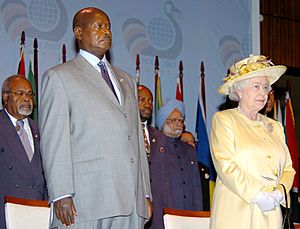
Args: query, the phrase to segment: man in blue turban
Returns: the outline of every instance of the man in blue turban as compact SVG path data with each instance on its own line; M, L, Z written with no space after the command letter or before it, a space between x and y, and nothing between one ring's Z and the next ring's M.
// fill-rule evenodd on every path
M150 149L149 164L151 187L153 198L153 217L149 228L154 229L164 229L163 218L163 208L171 208L187 210L202 210L202 191L200 182L200 178L195 149L189 145L183 142L179 139L184 127L184 121L185 111L183 102L176 100L170 100L158 110L156 119L157 127L161 132L149 130Z

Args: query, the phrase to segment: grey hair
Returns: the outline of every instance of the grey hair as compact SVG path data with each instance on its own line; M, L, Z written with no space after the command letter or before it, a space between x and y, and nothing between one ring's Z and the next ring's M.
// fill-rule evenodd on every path
M10 87L11 81L17 78L21 78L26 80L28 81L23 75L17 74L18 75L13 75L5 79L2 85L2 93L1 91L2 97L2 104L4 108L3 94L4 95L6 93L10 91Z
M246 80L242 80L235 83L231 86L229 88L229 93L228 95L230 100L235 101L239 101L240 99L240 97L238 93L238 90L242 90L245 86L247 86L250 79L244 79Z

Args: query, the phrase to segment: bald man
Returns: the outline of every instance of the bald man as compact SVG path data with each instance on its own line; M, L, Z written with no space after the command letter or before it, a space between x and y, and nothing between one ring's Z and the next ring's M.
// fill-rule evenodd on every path
M79 10L73 18L73 30L79 49L79 54L72 60L48 70L43 76L40 112L41 148L46 179L48 183L50 199L54 204L55 218L52 226L56 228L97 229L141 229L151 214L151 209L147 207L150 203L151 196L148 165L138 111L135 81L130 75L118 68L111 65L106 58L105 53L110 49L112 40L111 25L108 15L100 9L90 7Z

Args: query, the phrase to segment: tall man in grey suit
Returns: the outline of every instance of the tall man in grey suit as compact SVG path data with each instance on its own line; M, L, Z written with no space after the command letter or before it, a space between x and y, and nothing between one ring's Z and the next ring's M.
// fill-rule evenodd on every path
M37 126L35 122L29 118L33 108L33 92L29 81L21 75L14 75L4 80L2 88L2 104L4 109L0 111L0 228L5 229L4 196L10 196L29 199L43 200L46 199L47 194L45 181L43 173L41 158L39 147L39 135Z
M56 228L63 228L67 227L71 228L90 229L94 228L133 229L143 228L144 224L151 214L150 203L151 195L148 166L140 123L137 104L135 80L125 72L113 66L106 60L105 53L110 49L112 36L110 29L110 21L106 13L96 8L89 7L81 10L75 14L73 21L73 29L79 49L79 53L73 60L46 71L43 77L40 110L41 151L42 153L46 179L48 183L50 201L54 202L54 209L56 217L52 226Z

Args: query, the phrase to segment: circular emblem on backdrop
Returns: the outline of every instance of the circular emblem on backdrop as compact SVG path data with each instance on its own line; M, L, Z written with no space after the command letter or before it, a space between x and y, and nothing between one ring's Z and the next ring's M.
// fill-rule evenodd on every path
M62 38L66 31L68 23L68 19L67 12L62 0L33 0L26 4L21 0L5 0L1 5L1 12L2 22L6 30L9 37L14 40L20 35L22 31L25 31L26 37L30 37L52 41L58 41Z

